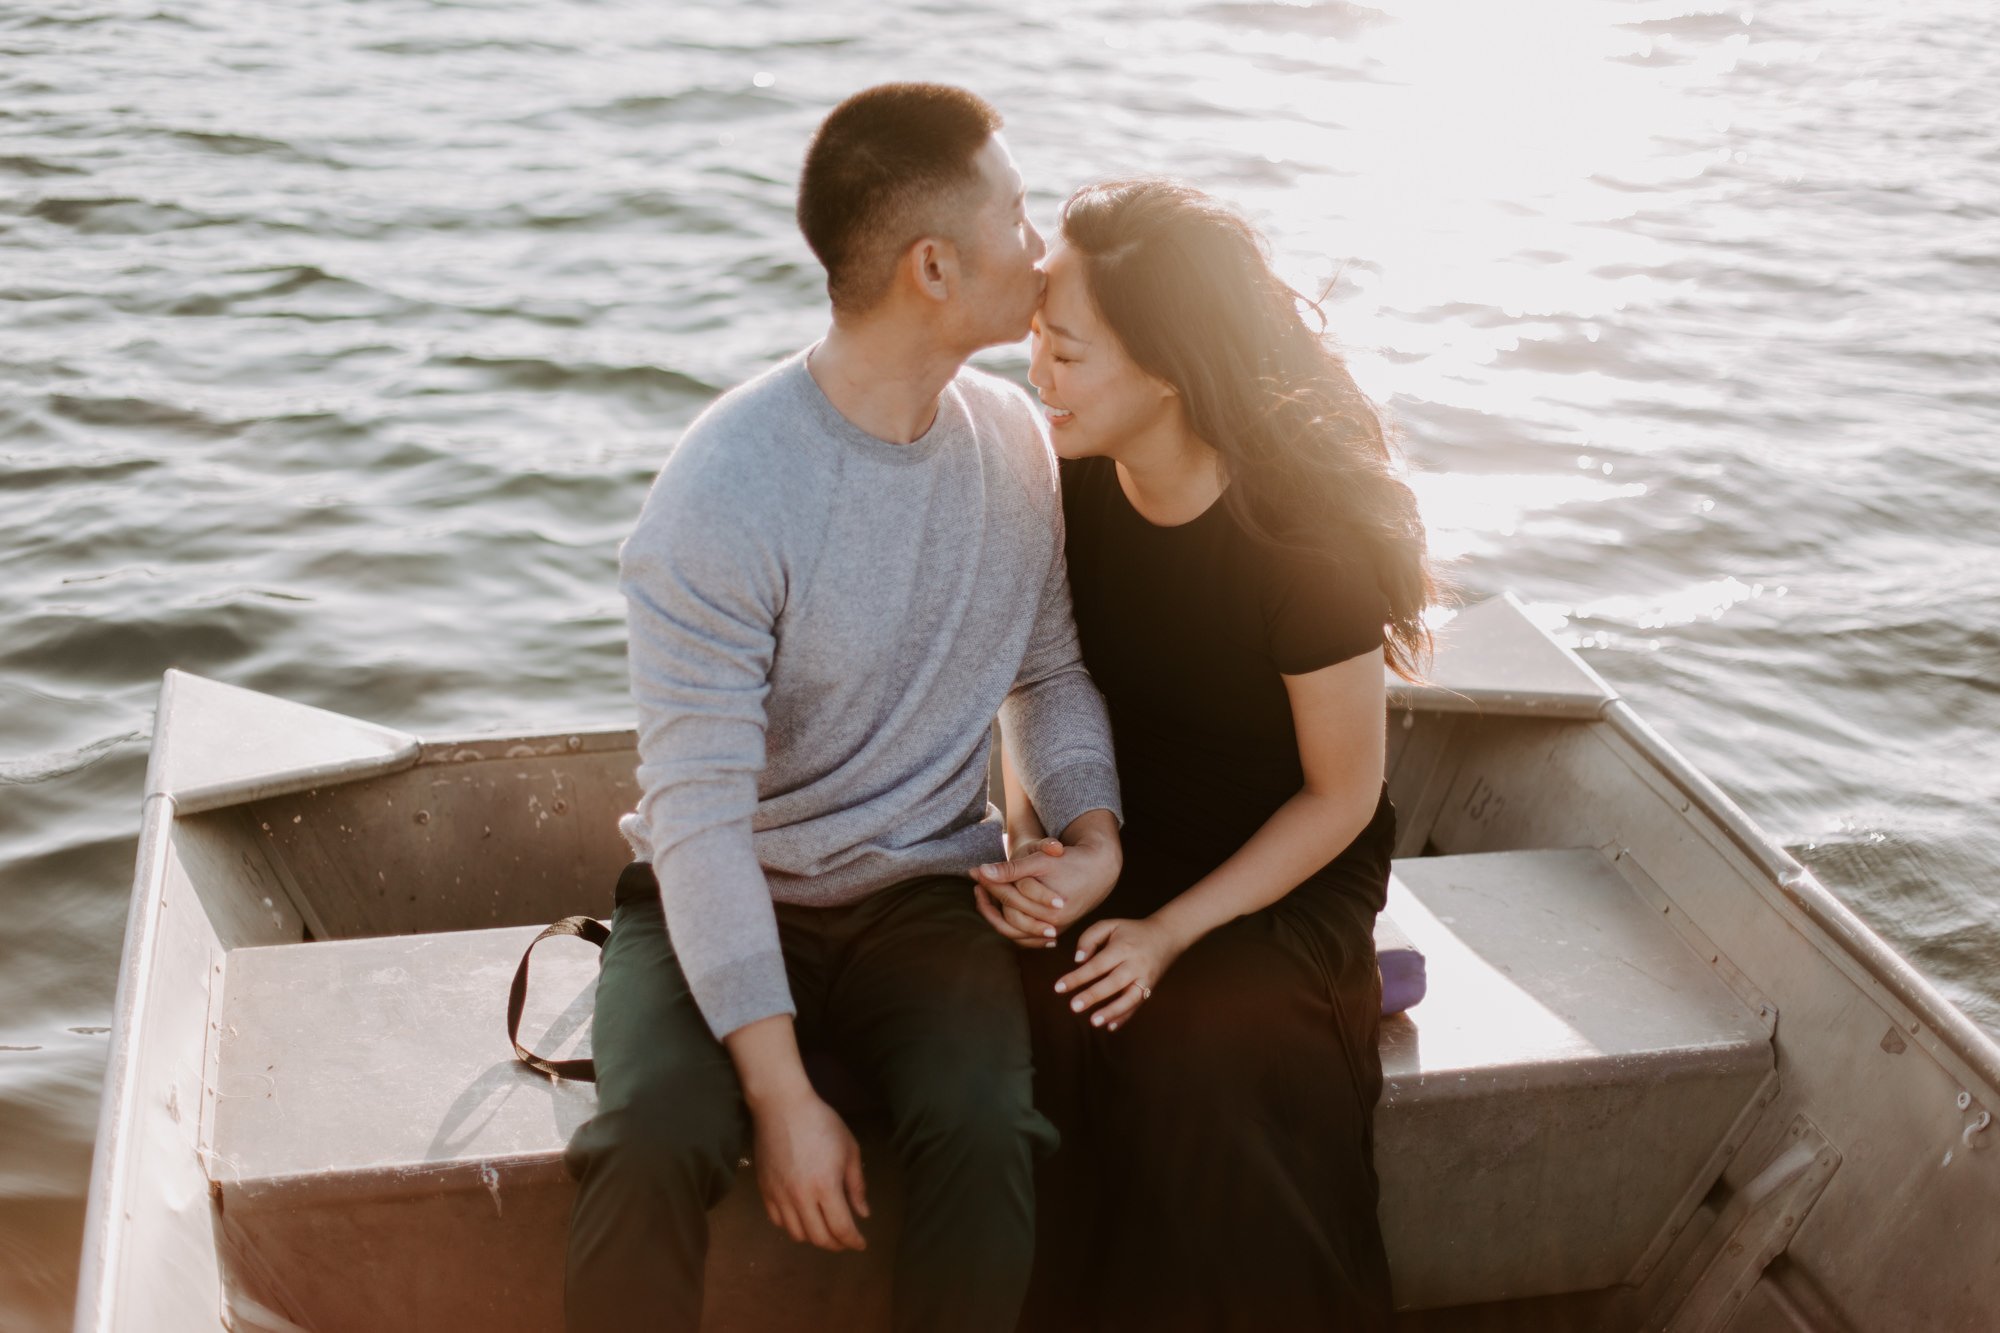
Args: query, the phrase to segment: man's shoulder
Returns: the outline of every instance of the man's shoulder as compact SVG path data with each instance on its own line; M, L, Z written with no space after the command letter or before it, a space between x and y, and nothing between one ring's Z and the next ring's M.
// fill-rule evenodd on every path
M810 409L800 383L802 353L783 361L724 393L708 405L687 428L669 454L663 471L704 472L761 469L770 462L772 453L794 447L801 436L800 420Z
M656 503L674 500L750 513L784 512L823 493L833 461L829 450L817 448L810 383L798 354L720 396L690 424L666 457L653 488Z
M1055 456L1042 415L1024 390L1006 378L967 366L954 381L979 434L991 439L1036 512L1052 524L1056 521L1055 502L1059 492Z
M1025 391L1016 383L999 375L966 364L953 381L976 419L1003 427L1014 437L1025 433L1039 447L1046 443L1040 424L1040 415Z
M825 453L811 447L811 431L801 429L802 416L810 410L797 382L799 357L792 357L718 397L692 422L669 452L655 480L632 538L638 542L712 540L728 532L744 538L757 531L772 539L789 530L825 490Z

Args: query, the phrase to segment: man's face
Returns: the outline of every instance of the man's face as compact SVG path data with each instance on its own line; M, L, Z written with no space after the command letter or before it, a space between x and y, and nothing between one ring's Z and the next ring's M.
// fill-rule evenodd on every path
M1026 336L1043 290L1043 276L1036 266L1045 253L1044 241L1025 215L1025 183L999 134L995 134L973 159L981 177L983 193L964 234L966 243L960 251L961 299L968 341L984 346L1014 342Z

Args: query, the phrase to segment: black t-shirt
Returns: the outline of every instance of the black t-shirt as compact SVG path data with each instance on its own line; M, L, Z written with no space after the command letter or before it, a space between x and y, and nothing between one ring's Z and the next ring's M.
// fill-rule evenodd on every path
M1068 569L1084 660L1109 706L1124 800L1127 849L1186 865L1190 882L1235 852L1304 782L1284 675L1306 674L1382 647L1388 607L1361 552L1307 553L1275 548L1246 533L1220 499L1188 524L1161 528L1141 517L1123 494L1113 460L1099 457L1061 463ZM1388 826L1379 818L1344 855L1387 856L1387 849L1361 846Z

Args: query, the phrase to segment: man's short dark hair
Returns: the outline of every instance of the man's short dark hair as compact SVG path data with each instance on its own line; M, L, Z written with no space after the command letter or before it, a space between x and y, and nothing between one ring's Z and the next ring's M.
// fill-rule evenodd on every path
M798 194L797 219L806 240L827 271L829 295L837 312L863 313L888 291L896 260L923 235L948 232L952 211L980 178L973 159L1004 122L998 111L981 97L958 87L923 82L878 85L847 98L825 118L807 151Z

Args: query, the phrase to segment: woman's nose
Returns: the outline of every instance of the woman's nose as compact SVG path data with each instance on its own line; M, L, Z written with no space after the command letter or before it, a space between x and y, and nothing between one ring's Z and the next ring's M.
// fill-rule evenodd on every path
M1037 327L1030 334L1031 353L1028 379L1036 388L1045 390L1052 387L1052 379L1047 372L1047 358L1043 340Z

